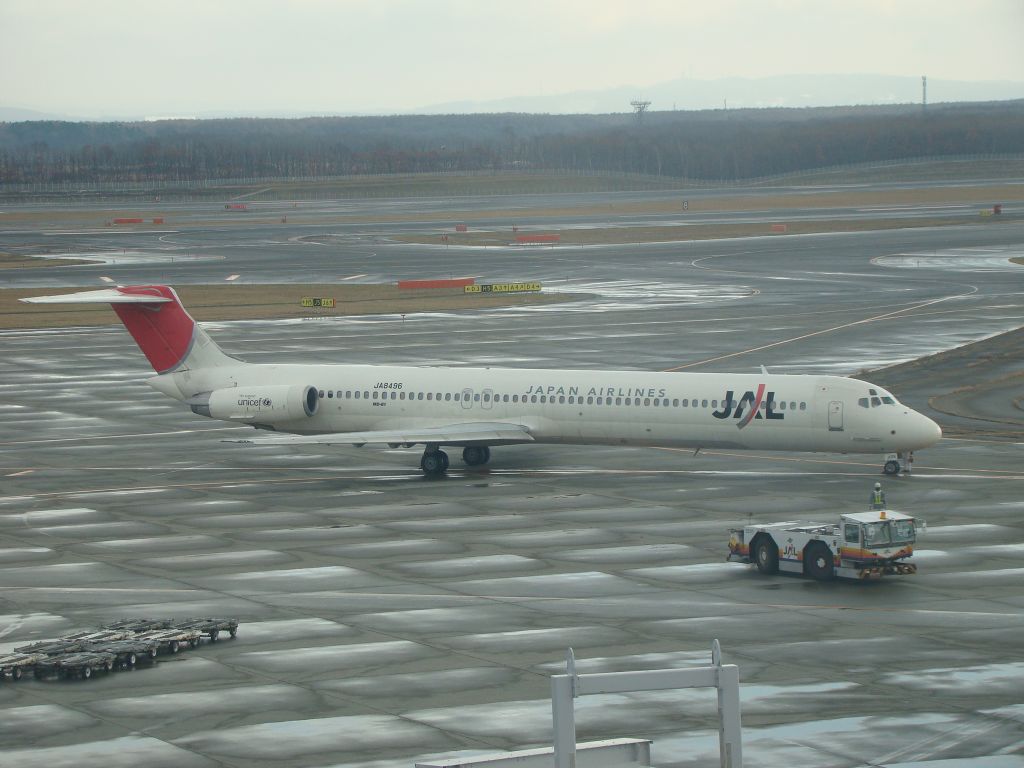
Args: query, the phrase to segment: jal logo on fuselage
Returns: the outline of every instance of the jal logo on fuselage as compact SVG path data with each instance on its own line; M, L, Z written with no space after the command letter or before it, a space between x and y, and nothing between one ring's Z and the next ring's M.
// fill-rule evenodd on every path
M734 390L727 391L720 410L716 410L711 414L718 419L725 419L732 418L737 419L737 428L742 429L755 419L781 420L785 418L785 414L774 412L773 407L776 394L772 391L767 392L767 403L765 399L765 384L759 384L756 391L746 391L737 401L734 396ZM765 408L761 406L766 403Z

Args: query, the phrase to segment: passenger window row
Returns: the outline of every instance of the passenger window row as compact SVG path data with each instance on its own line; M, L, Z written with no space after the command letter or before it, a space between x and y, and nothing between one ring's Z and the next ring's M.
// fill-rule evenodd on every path
M715 399L615 397L594 396L534 395L473 393L473 402L498 403L565 404L574 405L667 407L682 408L710 408L718 410L719 400ZM471 395L461 392L407 392L403 390L337 390L319 390L319 397L361 400L397 400L447 402L460 402ZM770 407L773 411L806 410L806 402L786 401L761 402L760 408L763 412ZM740 402L722 400L721 405L730 409L738 406Z

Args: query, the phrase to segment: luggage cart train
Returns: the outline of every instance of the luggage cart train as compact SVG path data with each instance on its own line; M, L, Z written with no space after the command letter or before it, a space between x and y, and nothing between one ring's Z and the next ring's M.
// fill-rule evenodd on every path
M134 668L141 663L154 664L161 654L176 654L180 651L198 647L205 637L212 644L224 633L236 638L239 623L237 619L204 617L181 619L125 619L106 624L97 630L69 633L56 639L40 641L14 648L14 653L0 655L0 679L19 680L31 672L36 679L90 679L95 673Z

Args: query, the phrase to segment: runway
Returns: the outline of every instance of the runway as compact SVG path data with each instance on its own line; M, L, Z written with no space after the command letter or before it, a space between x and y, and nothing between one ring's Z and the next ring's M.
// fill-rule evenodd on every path
M566 646L574 647L580 673L707 664L713 638L740 671L747 765L869 766L1024 766L1024 587L1024 444L995 439L947 439L918 455L911 478L880 478L881 457L536 446L495 448L489 471L452 470L443 482L420 477L417 449L286 449L222 443L242 431L193 415L142 384L151 373L124 329L112 327L0 332L0 653L39 638L132 615L234 615L242 621L238 636L143 669L75 683L0 682L0 761L23 766L268 766L392 768L425 759L550 745L549 675L560 672ZM65 250L190 256L4 272L8 286L41 288L144 282L318 282L479 275L480 281L533 280L594 298L533 308L301 321L212 323L204 326L227 352L252 360L668 370L854 374L946 350L1024 325L1022 274L1007 260L1024 252L1024 226L1012 218L989 227L971 220L960 227L590 248L465 249L391 244L386 237L413 224L196 226L174 233L0 233L0 251L45 241ZM862 510L874 481L882 480L891 506L928 520L915 556L920 572L875 583L818 583L726 563L728 528L751 520L832 519L840 512ZM655 765L699 766L717 763L717 713L711 692L683 691L582 698L576 706L579 740L625 736L653 739ZM898 396L941 421L927 403L950 383L908 376ZM439 228L456 202L402 206L436 214ZM366 217L391 215L396 204L359 202ZM992 395L990 409L1014 409Z

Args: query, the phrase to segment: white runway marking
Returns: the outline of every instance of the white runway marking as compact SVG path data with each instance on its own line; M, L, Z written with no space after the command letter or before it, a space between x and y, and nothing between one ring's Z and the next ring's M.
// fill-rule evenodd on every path
M664 369L666 371L677 371L692 367L764 350L803 340L839 330L871 323L904 315L908 312L953 299L962 298L976 293L978 289L972 285L972 290L965 293L950 295L931 300L910 305L904 308L885 313L830 327L763 345L673 367Z

